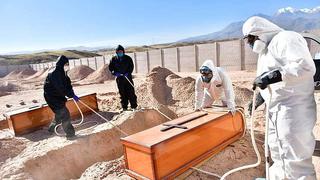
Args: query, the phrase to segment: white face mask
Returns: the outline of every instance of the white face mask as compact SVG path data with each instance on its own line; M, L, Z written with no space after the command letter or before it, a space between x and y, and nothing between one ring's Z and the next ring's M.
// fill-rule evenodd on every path
M267 46L266 43L260 40L256 40L254 43L253 48L253 52L260 54L264 49L266 49Z
M69 70L70 67L66 65L65 67L64 65L64 70L65 72Z

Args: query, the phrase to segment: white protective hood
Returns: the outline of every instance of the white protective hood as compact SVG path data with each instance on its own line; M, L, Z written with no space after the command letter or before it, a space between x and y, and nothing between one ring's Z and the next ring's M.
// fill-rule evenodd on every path
M205 60L201 67L205 66L209 68L212 72L213 76L211 80L212 81L219 83L221 83L221 79L217 69L217 67L215 67L212 60Z
M244 36L251 35L257 36L263 41L267 43L270 42L274 35L275 35L281 31L283 31L283 29L271 22L263 18L256 16L254 16L250 18L244 23L242 31Z

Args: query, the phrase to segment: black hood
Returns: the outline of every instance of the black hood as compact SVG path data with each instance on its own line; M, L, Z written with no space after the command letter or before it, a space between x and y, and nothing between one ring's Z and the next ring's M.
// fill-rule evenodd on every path
M66 56L62 55L58 57L57 60L56 64L56 68L62 68L63 70L64 65L70 62L69 61L69 60Z
M116 49L116 51L122 50L125 54L125 52L124 47L120 45L118 45Z

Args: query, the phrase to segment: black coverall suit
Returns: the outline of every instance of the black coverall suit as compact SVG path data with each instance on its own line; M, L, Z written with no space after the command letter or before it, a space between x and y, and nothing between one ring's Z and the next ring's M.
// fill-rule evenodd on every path
M119 58L118 56L114 56L111 60L109 64L109 69L113 75L120 74L124 75L116 78L116 80L120 95L122 108L125 110L128 108L128 101L130 101L131 108L135 109L137 106L137 98L135 94L135 91L131 84L128 81L125 76L126 75L130 82L133 84L132 76L133 68L134 70L134 65L132 60L130 56L124 54L123 57Z
M67 108L65 104L67 100L65 96L71 98L75 95L72 87L70 78L66 74L64 70L64 65L70 61L64 56L60 56L57 61L55 70L53 72L49 73L45 81L44 88L44 97L50 109L54 112L55 116L49 127L49 132L54 132L54 128L59 124L62 123L62 126L67 136L67 137L71 137L75 135L75 130L71 123L70 113Z

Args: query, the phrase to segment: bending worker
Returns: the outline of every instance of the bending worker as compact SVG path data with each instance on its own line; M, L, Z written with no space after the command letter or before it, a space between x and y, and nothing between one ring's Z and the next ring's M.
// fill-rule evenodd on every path
M130 105L132 110L135 110L137 107L137 96L135 95L135 91L133 86L132 74L134 67L133 61L132 61L131 57L125 54L125 52L124 48L120 45L116 48L116 56L112 57L112 58L109 65L109 69L114 76L116 76L116 80L117 86L119 90L122 108L125 112L128 108L128 101L130 101Z
M316 120L316 104L314 98L314 87L313 78L316 69L312 58L308 49L306 40L298 33L284 30L264 18L254 16L248 19L243 26L243 33L248 43L252 48L254 52L259 54L257 66L257 77L254 81L253 86L253 90L258 86L261 90L261 95L267 104L269 115L269 135L269 139L268 143L271 153L271 157L274 163L270 168L270 180L282 179L297 180L316 180L316 175L312 161L312 156L315 146L315 139L313 134L313 130ZM266 88L269 86L271 91Z
M214 66L212 60L206 60L203 64L200 69L200 75L197 77L195 87L195 110L197 111L207 107L211 107L215 100L221 100L223 106L227 106L230 111L234 114L235 112L235 98L231 80L230 79L222 68Z
M75 136L75 132L74 128L71 123L70 114L65 104L67 100L66 97L72 98L77 101L80 99L75 95L72 87L70 78L67 76L66 72L69 68L69 62L68 58L63 55L57 58L56 67L53 72L49 73L46 78L44 86L44 97L50 109L54 112L55 116L49 127L48 131L53 133L55 128L58 124L62 123L63 130L65 131L67 139L68 138Z

